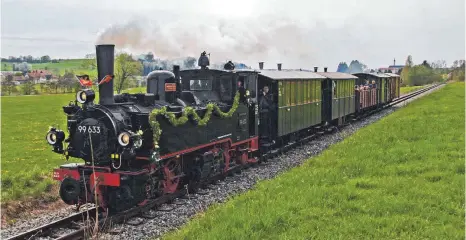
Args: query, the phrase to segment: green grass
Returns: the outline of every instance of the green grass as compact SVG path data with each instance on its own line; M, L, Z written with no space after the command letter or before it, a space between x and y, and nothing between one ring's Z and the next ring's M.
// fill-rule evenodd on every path
M85 68L81 66L84 61L84 59L71 59L67 60L63 60L58 63L35 63L31 64L32 66L32 70L43 70L47 67L47 70L54 72L56 68L62 76L65 72L65 70L73 70L76 74L95 73L96 73L96 70L92 70ZM12 63L2 63L1 65L2 71L11 71L12 69ZM4 64L8 67L5 68Z
M58 126L68 134L66 131L66 116L63 112L62 106L66 105L75 99L75 93L70 94L37 95L29 96L21 96L1 97L1 140L2 144L1 153L1 173L2 187L1 191L2 201L18 200L27 197L37 197L42 196L56 183L52 179L52 169L66 162L63 157L51 151L51 147L45 142L45 135L48 130L49 126ZM132 93L145 92L145 87L128 89L123 91ZM95 88L96 96L95 102L99 102L98 90ZM70 161L77 162L82 162L78 158Z
M306 163L283 174L272 180L259 182L255 189L233 198L221 205L217 204L197 216L181 229L166 235L164 239L431 239L465 239L464 181L465 177L464 148L465 144L464 111L464 83L455 83L414 102L381 120L360 130L343 141L330 147L319 156L309 159Z
M423 88L427 86L408 86L406 87L401 87L400 90L400 94L403 95Z
M1 120L2 133L1 138L2 145L1 152L2 162L1 160L2 201L16 200L26 196L35 197L40 195L51 188L54 181L52 179L52 169L64 163L65 159L59 155L52 152L50 147L45 140L45 136L49 126L55 125L59 125L61 129L66 129L66 117L61 107L67 104L69 101L74 99L74 94L57 94L53 95L28 96L8 97L2 97Z

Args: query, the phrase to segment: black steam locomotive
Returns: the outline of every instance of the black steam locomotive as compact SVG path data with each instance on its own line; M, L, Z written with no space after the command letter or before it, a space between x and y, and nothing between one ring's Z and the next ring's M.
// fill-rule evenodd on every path
M209 59L204 51L199 59L199 69L180 70L179 66L174 66L172 71L153 71L147 77L147 93L114 95L112 78L114 73L114 45L96 45L99 86L99 104L94 104L95 94L92 89L83 89L76 94L76 101L62 108L66 115L68 136L61 130L53 128L46 134L46 139L56 153L85 160L80 164L65 164L54 170L54 179L61 181L59 193L62 200L68 204L96 203L109 211L121 211L136 205L142 205L149 200L168 193L172 193L185 186L194 189L204 179L259 161L261 156L274 147L309 135L324 126L342 124L348 116L382 106L399 95L399 75L362 74L359 78L349 74L298 70L281 70L281 63L276 70L263 70L260 63L260 70L235 70L235 65L228 61L223 70L208 69ZM363 89L364 81L374 82L369 89ZM271 89L260 93L258 89Z

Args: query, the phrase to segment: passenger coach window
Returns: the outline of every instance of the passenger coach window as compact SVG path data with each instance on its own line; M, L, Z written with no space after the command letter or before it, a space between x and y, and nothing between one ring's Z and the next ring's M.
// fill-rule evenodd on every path
M281 81L279 82L278 83L278 95L279 103L279 107L281 107L285 105L284 96L286 96L284 92L285 88L283 87L285 86L283 82Z
M297 104L302 104L302 90L303 86L302 85L302 81L299 80L299 82L298 80L296 85L297 91Z
M317 88L316 94L317 92L317 101L321 101L322 94L321 91L321 81L318 80L317 82L317 86L316 90Z
M286 90L286 96L285 94L286 100L286 105L289 106L291 105L291 96L290 98L291 92L291 86L290 82L284 82Z

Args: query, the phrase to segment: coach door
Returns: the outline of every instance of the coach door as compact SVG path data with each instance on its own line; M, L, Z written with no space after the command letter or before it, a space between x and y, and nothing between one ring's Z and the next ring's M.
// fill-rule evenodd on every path
M324 79L321 84L322 86L322 110L321 108L322 114L322 121L325 122L329 122L331 121L332 101L332 97L333 93L332 88L332 81L329 79Z

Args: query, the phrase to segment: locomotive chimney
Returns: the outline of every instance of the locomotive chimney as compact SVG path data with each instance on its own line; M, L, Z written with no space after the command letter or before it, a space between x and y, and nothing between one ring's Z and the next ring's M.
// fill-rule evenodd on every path
M324 72L327 72L327 69L329 68L325 67L324 68Z
M318 71L318 67L314 67L314 72L317 72Z
M279 71L281 71L282 65L281 63L277 63L277 67Z
M115 45L111 44L107 44L103 45L96 45L96 56L97 64L98 78L99 84L103 80L106 75L114 75L114 49ZM108 105L114 103L113 79L108 82L99 85L99 104L104 105Z
M259 62L259 69L262 70L263 70L264 62Z

